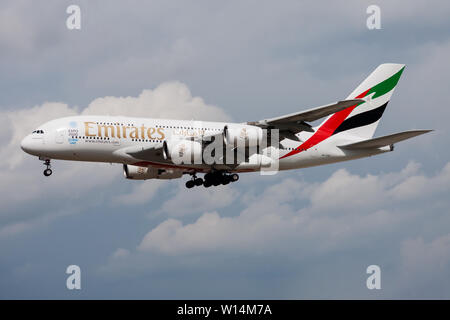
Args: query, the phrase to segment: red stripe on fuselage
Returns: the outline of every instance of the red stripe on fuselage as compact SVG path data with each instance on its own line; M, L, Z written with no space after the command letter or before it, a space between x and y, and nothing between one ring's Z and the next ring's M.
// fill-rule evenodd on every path
M326 139L330 137L336 129L348 116L352 111L356 108L357 104L340 111L335 113L307 140L299 146L290 152L279 158L281 159L297 154L310 148L316 145ZM358 95L353 99L358 99L362 98L369 92L370 88L368 90Z

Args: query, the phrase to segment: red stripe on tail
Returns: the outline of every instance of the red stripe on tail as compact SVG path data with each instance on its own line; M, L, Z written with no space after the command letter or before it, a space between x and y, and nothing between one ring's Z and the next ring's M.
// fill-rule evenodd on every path
M352 106L333 114L311 137L299 146L290 152L279 158L281 159L297 154L310 148L316 145L326 139L330 137L336 129L348 116L356 107L357 105ZM364 97L370 90L370 87L368 90L358 95L353 99L359 99Z

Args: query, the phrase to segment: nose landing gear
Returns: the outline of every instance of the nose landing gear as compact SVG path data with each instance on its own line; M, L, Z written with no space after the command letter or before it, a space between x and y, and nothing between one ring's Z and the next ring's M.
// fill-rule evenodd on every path
M49 176L53 173L52 172L51 168L50 159L46 159L44 162L44 164L46 167L46 168L43 172L44 176L48 177Z

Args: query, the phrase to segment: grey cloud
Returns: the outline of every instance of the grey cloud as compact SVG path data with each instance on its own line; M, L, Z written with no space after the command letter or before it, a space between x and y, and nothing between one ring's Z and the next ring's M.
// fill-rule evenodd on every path
M147 233L139 246L140 250L154 250L173 254L221 249L251 251L262 246L274 249L284 241L292 243L311 243L317 240L323 243L324 237L330 237L327 242L333 246L339 246L341 241L345 242L366 233L382 232L385 227L397 228L408 219L411 208L403 201L416 200L408 204L425 203L430 194L423 190L448 189L450 181L447 172L449 163L434 177L427 177L416 171L414 164L410 164L401 172L362 177L350 174L345 170L339 170L325 181L316 185L310 190L305 190L309 197L309 204L297 211L293 208L304 183L287 178L274 186L269 187L235 217L221 217L218 212L206 213L195 222L183 225L182 221L175 219L169 219ZM420 179L422 184L410 183L414 179ZM406 184L409 189L406 197L403 189ZM402 208L398 213L389 208ZM186 202L182 200L177 203L181 205ZM170 201L177 201L175 197ZM415 213L419 210L414 208Z
M227 208L205 213L192 222L171 218L161 222L149 231L135 249L117 249L107 264L98 269L109 277L133 273L137 278L149 273L160 275L169 263L174 274L188 267L190 276L199 277L196 272L209 271L209 263L216 264L225 259L227 267L216 266L216 272L227 275L249 272L260 258L273 266L274 270L282 271L282 264L288 263L294 269L284 270L295 283L297 278L302 279L297 288L288 285L284 288L290 291L289 296L322 298L335 296L351 298L372 297L388 298L433 297L445 297L450 294L438 280L446 277L450 259L447 235L443 227L426 235L432 239L426 242L420 236L425 228L432 226L439 213L429 210L428 201L433 195L421 190L441 188L443 180L449 181L446 173L448 165L434 176L425 176L416 163L411 163L400 171L367 176L360 176L340 170L326 179L307 188L308 182L297 178L282 178L275 184L253 194L251 203L243 202L238 215L230 213ZM365 267L373 263L381 264L383 272L383 293L373 296L365 288ZM410 189L415 189L413 202L410 197L389 196L398 192L397 187L416 177L424 177L424 186L411 184ZM359 197L366 199L366 190L374 191L373 198L378 201L368 201L365 206L349 207L346 202ZM326 186L341 182L352 186L346 195ZM340 271L348 280L336 287L328 276ZM323 194L322 200L335 205L331 208L313 200L315 194ZM339 255L346 259L340 270L333 264ZM201 287L193 294L205 298L206 288ZM438 219L442 225L448 224L448 216ZM321 281L316 269L328 274ZM256 290L249 290L250 296L262 296ZM269 288L274 285L269 279L262 280ZM340 196L345 196L344 202L335 201ZM360 288L354 287L354 281L360 281ZM270 257L277 257L278 262L271 262ZM308 277L313 277L316 282L309 283ZM313 287L321 287L324 291L316 291ZM441 205L448 209L448 201ZM240 288L236 281L228 279ZM268 293L265 297L276 297ZM168 297L181 297L175 294Z

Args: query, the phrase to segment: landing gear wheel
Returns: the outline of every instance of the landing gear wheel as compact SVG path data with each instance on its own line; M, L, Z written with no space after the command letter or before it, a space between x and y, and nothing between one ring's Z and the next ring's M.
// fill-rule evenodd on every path
M203 184L204 187L207 188L211 187L211 185L212 185L210 181L206 180L205 180Z
M191 188L195 186L194 180L188 180L185 185L186 185L186 187L190 189Z
M186 187L190 189L191 188L195 186L199 186L203 184L204 184L204 180L201 178L197 178L196 174L194 173L193 172L191 180L187 181L186 183Z
M52 170L50 169L51 167L50 159L45 159L45 160L40 158L40 160L44 160L44 164L46 167L46 168L43 173L46 177L50 176L52 174Z
M203 185L207 188L211 186L227 185L231 182L234 182L239 180L239 175L237 174L230 174L226 172L220 171L216 171L214 172L210 172L204 175L204 181Z

